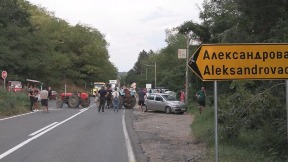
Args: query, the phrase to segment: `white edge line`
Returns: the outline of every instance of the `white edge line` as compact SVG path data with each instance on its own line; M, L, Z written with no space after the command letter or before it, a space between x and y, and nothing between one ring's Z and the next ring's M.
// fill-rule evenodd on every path
M124 108L122 119L123 130L125 138L127 150L129 162L136 162L135 158L131 144L131 142L129 137L127 131L125 120L125 110Z
M37 131L35 131L35 132L30 134L29 136L33 136L46 129L58 123L59 122L55 122Z
M18 115L5 118L0 119L0 121L1 121L14 118L27 115L30 114L35 113L37 112L31 112L27 113ZM51 107L48 109L59 109L61 108ZM92 107L97 104L92 104L94 105L89 106L90 109ZM89 108L84 108L85 110ZM79 110L81 111L82 110L83 112L83 109Z
M36 113L34 112L31 112L27 113L18 115L5 118L0 119L0 121L6 120L9 119L18 117L27 115L32 113Z
M19 144L5 152L0 155L0 160L7 156L8 155L12 153L18 149L22 147L30 142L35 139L36 139L42 135L46 133L60 125L66 122L79 115L89 109L85 109L87 110L79 112L78 113L72 116L57 124L36 135Z

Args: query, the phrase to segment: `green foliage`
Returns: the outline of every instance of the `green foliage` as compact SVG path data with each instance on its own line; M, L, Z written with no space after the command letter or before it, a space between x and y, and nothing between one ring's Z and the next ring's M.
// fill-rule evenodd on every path
M10 116L19 114L27 112L29 107L30 101L26 94L22 93L17 93L11 92L5 91L7 90L0 89L0 114L4 116Z
M185 89L184 85L185 85L185 75L186 68L185 59L178 59L177 53L178 49L185 48L186 40L185 35L181 34L176 34L171 30L166 30L167 36L166 42L169 44L164 48L157 52L151 51L149 52L143 51L139 54L138 61L134 65L133 69L128 72L125 81L128 85L132 81L136 81L138 87L145 87L146 83L152 84L152 87L154 87L155 81L155 61L156 63L156 81L157 87L163 87L167 88L176 92L180 91L181 89ZM192 50L193 52L196 48L194 45L189 47L190 55ZM191 80L196 77L193 75L191 70L189 70ZM146 76L148 77L146 81ZM147 76L146 74L147 69Z
M193 113L195 118L192 125L191 124L193 135L194 135L203 142L207 143L208 145L212 146L214 142L214 110L210 108L206 108L204 112L200 115L199 113L198 104L197 102L193 102L191 106L190 104L189 107L192 107L192 113Z
M117 78L117 69L109 60L109 55L107 49L108 45L103 34L96 29L88 26L79 24L72 26L63 20L55 17L53 13L48 11L44 8L32 5L28 2L24 0L11 0L13 1L4 0L0 5L0 56L1 70L6 70L9 74L6 80L16 80L25 81L27 78L39 80L50 86L59 86L65 79L70 80L76 84L84 83L85 82L90 83L96 81L107 81L111 79Z

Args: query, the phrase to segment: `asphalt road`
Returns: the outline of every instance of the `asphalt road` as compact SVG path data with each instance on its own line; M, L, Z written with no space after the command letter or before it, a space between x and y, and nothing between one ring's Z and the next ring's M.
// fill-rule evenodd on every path
M113 109L105 109L104 113L98 111L94 103L91 103L89 108L80 109L78 108L69 108L64 104L64 108L55 108L55 101L49 101L49 113L44 113L40 111L26 114L12 118L4 119L0 119L0 162L66 162L130 162L135 161L133 150L131 147L130 138L127 132L126 126L127 118L125 114L131 114L131 110L120 109L120 112L114 112ZM128 122L128 127L132 124Z

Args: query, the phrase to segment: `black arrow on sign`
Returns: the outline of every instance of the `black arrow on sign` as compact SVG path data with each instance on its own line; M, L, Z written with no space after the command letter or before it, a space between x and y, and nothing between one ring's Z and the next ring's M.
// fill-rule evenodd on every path
M189 60L188 63L188 64L194 73L202 80L203 80L203 78L200 72L196 62L197 60L202 47L202 44L192 56Z

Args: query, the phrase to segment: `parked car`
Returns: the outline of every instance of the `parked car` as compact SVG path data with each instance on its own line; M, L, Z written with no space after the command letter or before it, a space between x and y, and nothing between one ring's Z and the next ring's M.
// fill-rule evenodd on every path
M147 112L148 110L152 110L165 112L168 114L173 113L177 113L182 114L187 111L187 106L185 103L181 102L171 95L162 93L150 93L145 100L144 111Z
M170 90L164 88L163 89L161 88L155 88L157 89L147 89L147 92L150 93L163 93Z
M174 97L175 99L177 95L176 92L172 91L165 91L164 93Z

